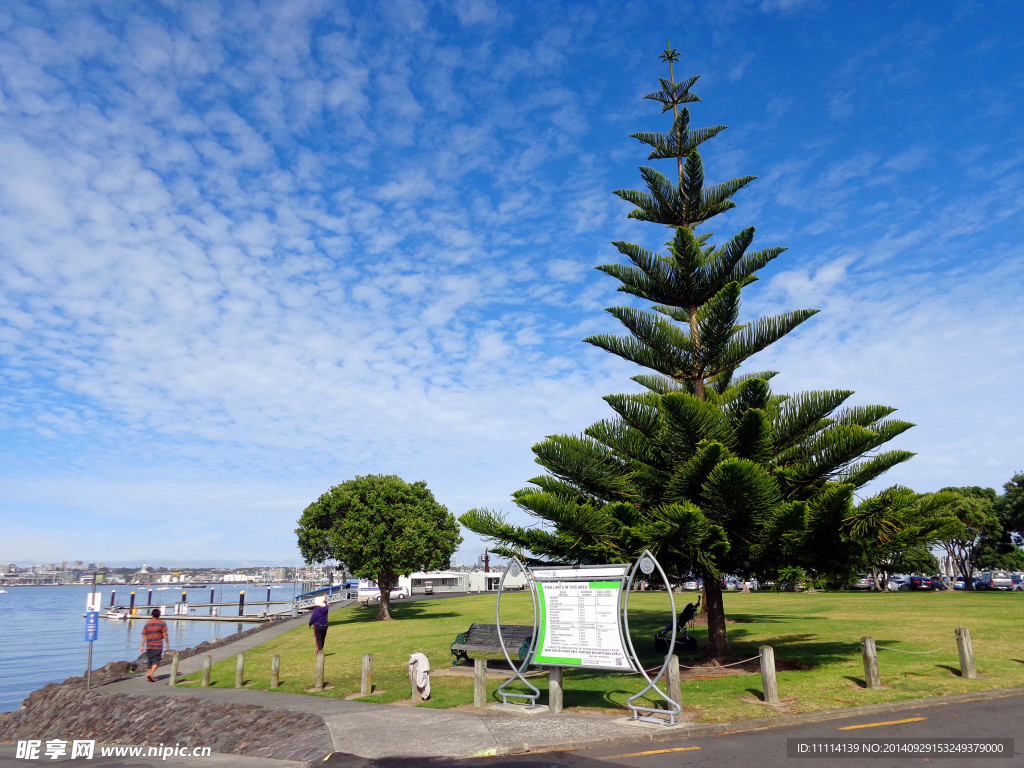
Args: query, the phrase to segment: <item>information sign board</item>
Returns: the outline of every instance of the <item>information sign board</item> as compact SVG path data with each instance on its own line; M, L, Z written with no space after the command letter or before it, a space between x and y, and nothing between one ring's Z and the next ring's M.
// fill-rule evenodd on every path
M539 640L532 663L540 665L548 664L623 671L633 671L633 666L624 647L620 619L620 600L626 566L608 566L597 568L543 568L534 570L540 607Z
M86 613L85 641L92 642L96 640L98 635L99 613L95 611L90 611Z

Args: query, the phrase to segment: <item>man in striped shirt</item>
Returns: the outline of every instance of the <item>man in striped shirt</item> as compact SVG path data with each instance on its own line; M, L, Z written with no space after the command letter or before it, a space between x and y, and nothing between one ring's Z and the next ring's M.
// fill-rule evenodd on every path
M153 609L151 613L152 619L145 624L142 633L142 639L140 651L146 653L148 666L147 681L155 682L154 676L160 661L165 642L169 647L167 628L166 623L160 619L160 609Z

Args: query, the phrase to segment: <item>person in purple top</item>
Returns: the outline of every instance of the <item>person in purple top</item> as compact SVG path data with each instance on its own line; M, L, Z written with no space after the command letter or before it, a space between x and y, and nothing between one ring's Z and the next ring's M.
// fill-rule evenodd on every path
M317 654L323 650L326 635L328 627L328 610L326 596L320 595L315 600L315 607L310 616L309 625L313 628Z

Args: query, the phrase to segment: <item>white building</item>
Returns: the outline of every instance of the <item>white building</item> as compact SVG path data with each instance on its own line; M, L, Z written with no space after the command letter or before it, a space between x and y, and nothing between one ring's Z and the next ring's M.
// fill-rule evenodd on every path
M425 582L431 582L435 594L446 592L492 592L497 590L503 574L501 571L485 572L481 570L472 572L452 571L415 572L407 577L399 577L399 585L408 587L411 594L425 594ZM524 572L515 577L509 575L504 581L504 589L520 590L526 587L526 576Z

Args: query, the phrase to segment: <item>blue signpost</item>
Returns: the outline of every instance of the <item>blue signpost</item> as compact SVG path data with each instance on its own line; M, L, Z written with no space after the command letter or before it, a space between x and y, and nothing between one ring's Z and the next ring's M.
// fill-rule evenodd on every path
M99 615L98 611L90 611L86 613L86 619L85 640L88 642L92 642L96 640L98 635Z
M96 640L98 633L100 601L100 596L96 592L96 585L104 582L106 574L94 573L92 589L87 599L85 639L88 644L87 690L91 689L91 673L93 650L92 643Z

